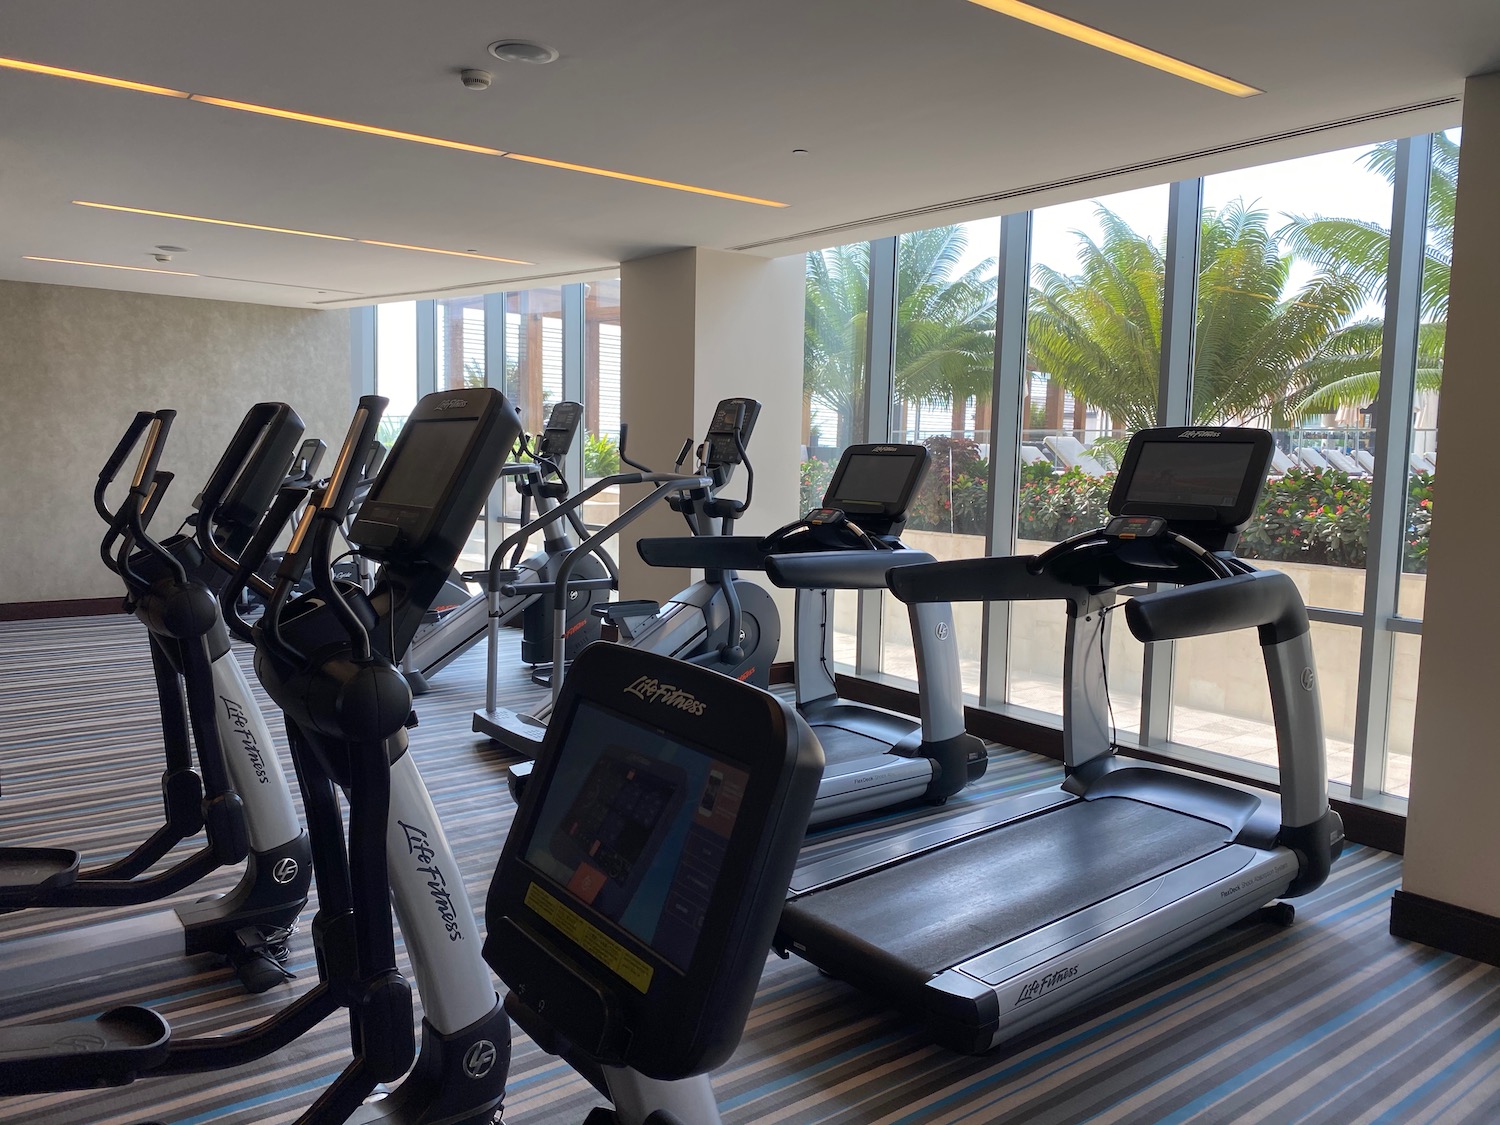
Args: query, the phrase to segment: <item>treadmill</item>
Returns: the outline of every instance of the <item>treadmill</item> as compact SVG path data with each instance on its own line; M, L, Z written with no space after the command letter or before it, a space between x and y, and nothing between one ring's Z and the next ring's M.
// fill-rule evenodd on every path
M795 590L794 670L796 707L818 736L828 760L812 820L814 824L860 815L919 799L941 804L984 773L988 764L985 742L965 731L961 670L951 607L947 601L926 601L908 606L917 675L919 718L840 698L834 672L832 596L836 590L886 590L891 569L935 561L930 554L905 547L899 539L908 510L928 468L929 452L923 445L886 443L849 446L841 455L819 508L764 538L759 545L766 575L774 585Z
M1053 1018L1149 966L1279 899L1306 894L1321 885L1342 849L1342 824L1328 804L1319 698L1306 610L1291 578L1277 571L1257 571L1231 555L1233 544L1254 510L1271 452L1271 435L1262 429L1226 428L1148 429L1133 436L1109 501L1110 523L1032 556L972 559L903 567L890 573L892 590L903 600L1060 600L1066 604L1064 731L1065 781L1058 789L949 818L946 829L926 822L912 840L886 840L798 867L778 934L778 946L927 1020L940 1043L978 1054ZM1122 587L1143 583L1172 584L1124 603L1125 620L1138 640L1153 642L1256 627L1268 678L1279 755L1281 802L1275 796L1119 757L1111 736L1104 662L1110 620ZM1293 908L1281 903L1265 916L1290 923Z

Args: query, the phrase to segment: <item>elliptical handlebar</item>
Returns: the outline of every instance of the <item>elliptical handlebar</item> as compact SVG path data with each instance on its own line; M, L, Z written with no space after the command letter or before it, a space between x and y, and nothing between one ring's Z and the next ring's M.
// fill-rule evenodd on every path
M139 411L134 417L100 472L94 494L94 503L97 512L106 523L111 523L116 517L116 512L111 510L104 502L104 492L114 480L127 457L155 416L151 411Z
M355 660L368 661L371 655L370 635L332 577L331 537L346 517L358 479L351 467L363 459L374 442L388 400L378 395L361 396L332 473L314 502L306 506L276 575L278 580L265 611L269 640L286 652L295 652L279 630L280 616L293 589L311 562L314 590L325 599L350 638Z

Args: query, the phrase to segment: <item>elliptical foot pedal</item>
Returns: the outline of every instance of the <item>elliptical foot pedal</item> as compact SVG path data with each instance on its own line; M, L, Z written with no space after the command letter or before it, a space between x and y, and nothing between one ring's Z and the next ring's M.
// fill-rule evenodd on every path
M142 1073L160 1066L168 1056L171 1034L167 1021L152 1009L135 1006L116 1007L90 1021L73 1021L0 1028L0 1094L13 1095L125 1085Z
M80 863L79 853L73 850L45 848L0 848L0 908L17 908L27 906L49 893L76 882Z

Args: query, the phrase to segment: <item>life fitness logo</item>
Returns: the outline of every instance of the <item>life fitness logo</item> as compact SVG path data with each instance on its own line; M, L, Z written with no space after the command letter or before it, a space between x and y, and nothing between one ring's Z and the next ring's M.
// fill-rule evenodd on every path
M707 706L690 693L680 690L674 685L663 683L654 677L641 676L625 689L625 693L649 703L660 704L698 716L704 715Z
M492 1070L498 1058L499 1053L493 1041L483 1039L474 1043L464 1055L463 1068L466 1075L472 1079L481 1079Z
M470 401L465 398L450 398L444 400L434 408L439 411L450 409L467 407Z
M1222 436L1222 431L1209 429L1189 429L1181 432L1178 436L1181 438L1218 438Z
M272 876L275 882L283 885L292 881L298 874L299 866L296 860L289 857L278 860L272 869Z

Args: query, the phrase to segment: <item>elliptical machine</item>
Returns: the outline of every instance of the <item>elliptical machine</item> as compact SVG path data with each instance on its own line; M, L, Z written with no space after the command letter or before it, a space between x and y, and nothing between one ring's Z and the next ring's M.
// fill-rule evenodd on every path
M704 440L698 447L695 473L658 473L627 456L623 429L621 459L637 471L606 477L521 530L528 531L565 517L604 487L645 483L657 485L655 490L584 541L563 560L551 585L554 595L553 655L555 667L565 660L568 622L564 607L572 590L601 588L605 580L573 577L576 569L589 553L662 499L684 516L692 536L661 543L686 545L686 554L697 544L741 543L730 535L735 521L747 510L753 493L753 470L745 450L761 405L751 398L730 398L718 403ZM764 588L738 577L735 558L714 556L702 580L693 583L663 605L646 600L612 602L594 606L592 612L615 630L622 645L702 666L764 689L780 640L780 622L774 602ZM529 758L537 757L561 684L553 676L551 700L529 714L498 705L499 633L492 620L485 709L474 712L473 730ZM743 501L719 496L739 463L746 465L747 491ZM491 585L507 596L536 589L535 585L502 581ZM695 558L684 562L647 560L655 565L704 566ZM758 566L758 555L748 550L741 555L746 565ZM680 468L692 446L688 441L676 461Z
M0 984L7 991L77 979L83 965L98 973L173 954L216 954L227 959L248 991L260 992L285 979L286 941L306 901L311 875L308 845L265 724L230 644L210 582L217 574L189 535L179 533L158 543L146 530L172 476L158 467L175 411L138 412L98 476L93 503L108 525L100 556L126 582L126 607L147 627L161 719L166 768L162 780L165 823L127 856L101 867L81 871L79 854L61 849L0 848L0 908L130 905L151 902L182 890L220 867L246 860L244 875L228 894L161 912L7 943ZM289 406L272 403L252 407L203 490L198 533L228 559L227 548L241 549L280 481L304 426ZM129 455L145 439L130 491L112 511L104 497ZM177 844L205 829L206 845L153 876L145 874Z
M561 563L589 533L577 508L567 510L566 518L541 523L542 549L523 558L530 535L532 506L541 520L558 507L571 491L561 469L583 419L583 405L570 400L554 404L543 430L532 445L523 435L517 450L529 459L509 462L500 469L501 480L512 480L521 502L518 531L507 537L494 551L487 571L462 574L467 581L483 581L485 589L422 624L400 664L415 695L427 691L427 680L485 637L491 620L499 627L522 627L521 658L533 666L549 664L553 657L551 638L554 591L552 586ZM607 580L607 585L570 588L567 599L565 659L569 659L600 635L600 622L590 611L618 586L617 564L600 543L574 565L578 579ZM502 583L526 587L508 596L498 590ZM551 679L537 678L545 686Z

